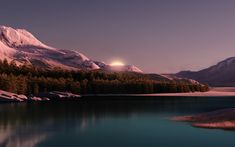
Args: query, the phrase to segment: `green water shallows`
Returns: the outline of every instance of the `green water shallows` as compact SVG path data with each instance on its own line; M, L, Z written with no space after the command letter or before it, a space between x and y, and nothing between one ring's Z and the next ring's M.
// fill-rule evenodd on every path
M19 146L26 147L36 146L37 147L53 147L51 146L62 147L66 146L73 147L96 147L100 146L115 147L164 147L197 147L202 146L227 147L235 145L235 131L215 130L195 128L184 122L178 122L170 121L168 118L172 116L185 115L211 111L219 109L235 107L235 98L217 98L191 98L169 98L152 101L91 101L87 102L75 101L48 103L0 104L0 146L13 147Z

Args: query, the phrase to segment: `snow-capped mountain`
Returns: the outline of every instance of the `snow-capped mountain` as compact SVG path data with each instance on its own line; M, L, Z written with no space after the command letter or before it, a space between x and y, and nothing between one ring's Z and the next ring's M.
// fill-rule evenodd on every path
M231 57L231 58L226 59L213 66L210 67L199 71L182 71L176 74L176 76L181 77L194 79L202 83L207 83L211 86L235 86L235 57Z
M59 67L65 69L74 69L74 70L78 69L85 70L108 69L110 66L104 63L92 60L87 57L78 51L72 50L59 49L48 46L41 42L29 32L23 29L14 29L10 27L0 26L0 60L7 59L9 63L14 60L17 65L27 64L31 64L38 67L47 68ZM134 66L129 65L125 65L120 71L142 72L141 70Z

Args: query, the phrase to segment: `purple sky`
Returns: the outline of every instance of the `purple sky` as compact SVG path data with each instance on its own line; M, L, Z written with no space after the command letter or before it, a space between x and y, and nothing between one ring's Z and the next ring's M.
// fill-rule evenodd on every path
M76 49L93 59L107 62L108 63L115 59L120 59L127 63L136 65L146 72L156 72L160 73L171 72L176 72L187 69L196 70L212 65L225 58L235 56L235 0L6 0L0 3L0 24L14 27L27 29L43 42L52 46L65 49Z

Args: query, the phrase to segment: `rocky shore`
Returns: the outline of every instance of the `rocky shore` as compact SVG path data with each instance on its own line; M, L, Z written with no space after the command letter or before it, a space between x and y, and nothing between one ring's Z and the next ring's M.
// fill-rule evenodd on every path
M216 129L235 129L235 108L230 108L232 109L227 109L219 110L211 112L207 112L205 113L188 116L182 116L170 118L173 120L176 121L183 121L190 122L191 125L195 127L207 128Z
M76 99L78 99L82 97L79 95L68 92L64 92L54 91L46 93L39 94L38 96L29 96L21 95L13 93L0 90L0 102L23 102L38 101L42 101L59 100Z

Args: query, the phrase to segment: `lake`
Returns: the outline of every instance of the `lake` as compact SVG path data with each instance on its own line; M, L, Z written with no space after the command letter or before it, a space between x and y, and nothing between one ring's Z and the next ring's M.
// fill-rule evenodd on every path
M95 99L95 96L92 100L72 101L50 102L29 103L7 104L0 104L0 146L5 147L29 147L33 146L40 147L62 147L66 146L71 147L147 147L198 147L200 146L227 147L235 145L235 131L228 131L216 129L205 129L192 127L188 122L177 122L169 120L172 116L176 116L194 114L221 109L235 107L235 98L231 97L156 97L149 100L120 100L111 101Z

